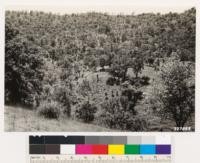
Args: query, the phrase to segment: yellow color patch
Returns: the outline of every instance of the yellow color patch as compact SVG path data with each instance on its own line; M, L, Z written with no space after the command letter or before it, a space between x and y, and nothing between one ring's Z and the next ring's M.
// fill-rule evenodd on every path
M124 153L124 145L108 145L108 154L121 155L125 154Z

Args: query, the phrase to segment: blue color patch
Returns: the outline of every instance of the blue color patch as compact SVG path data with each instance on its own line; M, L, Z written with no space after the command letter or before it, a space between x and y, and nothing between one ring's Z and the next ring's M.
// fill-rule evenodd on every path
M156 146L154 145L140 145L140 154L156 154Z

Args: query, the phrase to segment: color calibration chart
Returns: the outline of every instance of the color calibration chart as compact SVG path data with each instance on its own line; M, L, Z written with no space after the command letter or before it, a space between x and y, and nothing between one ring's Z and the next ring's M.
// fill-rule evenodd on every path
M172 145L170 136L29 136L29 159L30 163L172 163Z

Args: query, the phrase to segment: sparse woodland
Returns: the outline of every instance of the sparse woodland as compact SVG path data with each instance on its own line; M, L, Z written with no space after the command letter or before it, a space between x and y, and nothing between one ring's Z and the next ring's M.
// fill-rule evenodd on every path
M55 119L62 123L62 119L76 120L82 123L92 124L110 129L126 131L173 131L175 127L182 127L186 126L191 127L194 131L195 95L195 63L196 11L194 7L182 13L155 14L151 13L136 15L111 15L104 13L97 13L93 12L80 14L62 15L32 11L28 12L6 11L5 26L5 105L14 106L22 106L36 113L38 117L42 117L48 119Z

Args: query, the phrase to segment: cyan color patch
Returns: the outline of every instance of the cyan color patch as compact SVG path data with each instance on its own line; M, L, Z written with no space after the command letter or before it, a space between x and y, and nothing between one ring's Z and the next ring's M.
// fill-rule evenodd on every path
M156 146L154 145L140 145L140 154L156 154Z

